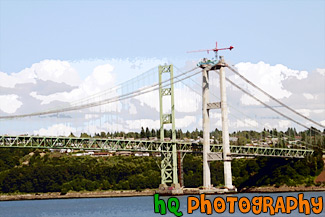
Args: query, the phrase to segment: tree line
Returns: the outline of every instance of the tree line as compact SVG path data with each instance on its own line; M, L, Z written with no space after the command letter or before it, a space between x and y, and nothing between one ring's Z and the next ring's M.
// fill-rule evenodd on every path
M160 183L160 170L158 166L161 158L151 157L119 156L105 157L97 157L85 156L75 157L68 154L53 153L42 150L0 148L0 192L5 193L26 193L49 192L60 192L64 194L70 191L81 191L85 190L89 191L100 190L128 190L130 189L139 190L147 188L157 188ZM255 186L264 186L273 185L277 186L286 185L290 186L301 185L313 185L315 177L323 170L322 150L315 149L314 155L304 159L266 158L261 157L250 159L236 159L232 161L232 168L233 182L236 187L240 189ZM202 185L202 155L196 154L187 154L183 160L184 183L186 187L198 187ZM212 184L215 186L222 186L224 182L223 173L223 163L220 161L211 162L211 172Z
M278 140L274 146L277 147L287 147L290 141L299 140L298 144L306 146L307 143L310 146L316 146L320 147L324 149L325 147L325 130L321 131L315 128L311 127L312 128L307 130L298 132L295 128L289 128L285 131L279 131L276 129L263 129L263 131L259 132L251 130L237 131L230 133L230 137L235 137L238 139L235 141L230 141L230 145L245 145L255 140L265 141L265 138L277 138ZM160 139L160 130L154 129L144 128L142 127L140 132L128 132L128 133L120 131L118 132L105 132L95 133L94 135L90 135L86 133L81 133L80 137L84 137L89 138L89 137L98 138L117 138L117 137L126 139L130 138L139 139L150 139L155 138ZM203 131L196 129L192 132L188 131L184 132L180 129L176 129L176 138L180 140L189 139L196 140L203 137ZM222 143L222 131L216 128L214 131L210 132L210 136L214 141L214 143ZM165 138L172 138L172 130L166 130L165 128L164 132ZM70 137L76 137L71 132ZM297 148L297 146L293 146L291 147Z

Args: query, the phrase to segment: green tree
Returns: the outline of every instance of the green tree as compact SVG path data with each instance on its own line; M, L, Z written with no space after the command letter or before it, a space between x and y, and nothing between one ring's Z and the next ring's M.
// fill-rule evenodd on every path
M143 127L141 127L140 138L145 138L146 136L145 132Z
M151 132L147 126L146 128L145 137L147 138L151 137Z

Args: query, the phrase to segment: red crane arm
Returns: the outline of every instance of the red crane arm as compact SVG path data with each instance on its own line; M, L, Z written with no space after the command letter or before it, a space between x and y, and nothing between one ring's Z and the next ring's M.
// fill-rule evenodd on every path
M227 49L231 50L235 47L231 46L227 48L217 48L217 41L216 43L216 48L212 49L205 49L199 50L189 51L186 53L198 52L202 52L207 51L208 54L209 52L210 51L215 51L216 52L220 50L227 50Z

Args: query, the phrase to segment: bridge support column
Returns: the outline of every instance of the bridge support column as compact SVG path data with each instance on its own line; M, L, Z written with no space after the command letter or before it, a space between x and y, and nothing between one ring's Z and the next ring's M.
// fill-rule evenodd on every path
M168 152L162 152L161 171L161 184L165 184L169 183L178 184L177 161L176 133L175 126L175 117L174 94L173 70L173 65L162 65L164 66L159 66L158 70L159 74L159 89L160 111L160 138L161 142L164 142L164 124L172 124L172 142L174 143L171 150L164 150ZM171 104L171 109L170 113L163 113L163 96L170 96ZM163 87L162 82L162 75L168 72L170 80L168 87Z
M226 90L226 86L224 64L224 60L222 56L219 61L222 65L219 71L220 77L220 84L221 102L222 128L223 148L224 173L225 185L228 189L234 189L234 187L232 184L231 160L230 151L229 140L228 119L227 103Z
M206 188L211 188L210 165L208 161L208 154L210 151L210 123L208 106L209 100L209 80L208 69L204 69L202 73L202 106L203 126L203 187Z
M185 186L184 185L183 170L183 156L185 155L181 154L183 153L178 151L177 153L177 157L178 169L177 167L178 173L178 181L181 187Z
M228 118L227 109L225 74L224 68L225 64L223 57L220 57L220 61L215 66L205 67L202 74L202 105L203 127L203 187L208 191L214 191L217 189L212 188L211 181L210 167L209 162L215 160L224 160L224 171L225 187L232 190L236 190L232 184L231 161L231 156L229 142ZM209 109L217 109L221 107L222 123L222 127L223 149L222 157L220 156L215 159L214 158L210 150L210 126ZM209 103L209 70L219 70L220 78L220 88L221 102L217 102Z

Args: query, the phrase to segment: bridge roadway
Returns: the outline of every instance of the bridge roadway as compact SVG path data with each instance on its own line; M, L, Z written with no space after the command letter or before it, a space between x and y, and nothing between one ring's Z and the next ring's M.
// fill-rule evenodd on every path
M86 150L117 151L151 152L172 152L172 148L173 142L162 142L158 140L143 140L117 139L95 138L60 137L25 136L14 136L2 135L0 138L0 148L29 148L52 149L63 149ZM235 157L238 156L253 156L276 157L299 158L303 158L312 154L314 150L302 149L276 148L255 146L254 146L230 146L231 155ZM203 148L202 144L192 143L180 141L176 141L177 151L185 153L201 153ZM222 152L222 145L216 144L211 144L210 149L212 153L218 153Z

